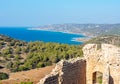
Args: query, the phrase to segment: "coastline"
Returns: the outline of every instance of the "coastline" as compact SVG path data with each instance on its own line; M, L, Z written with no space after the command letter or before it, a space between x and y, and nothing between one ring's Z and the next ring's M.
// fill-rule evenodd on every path
M87 37L87 35L78 33L71 32L65 31L59 31L46 29L34 28L29 28L26 30L34 30L43 31L56 32L65 33L69 34L82 35L86 37Z
M91 39L92 38L86 37L82 38L72 38L72 40L70 41L82 42L84 43L85 42Z
M80 37L72 38L71 41L80 42L85 42L89 40L94 37L94 36L86 34L87 33L77 33L66 31L59 31L46 29L36 28L27 28L27 30L34 30L39 31L43 31L56 32L64 33L78 35L82 35L84 37Z

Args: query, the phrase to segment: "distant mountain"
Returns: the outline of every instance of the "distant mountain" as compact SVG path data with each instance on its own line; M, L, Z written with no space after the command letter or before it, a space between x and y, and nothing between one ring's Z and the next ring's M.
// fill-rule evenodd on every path
M74 33L81 34L85 34L83 35L94 37L92 36L107 35L120 35L120 24L55 24L51 25L48 25L40 26L36 28L32 28L30 29L41 30L56 31L61 32Z

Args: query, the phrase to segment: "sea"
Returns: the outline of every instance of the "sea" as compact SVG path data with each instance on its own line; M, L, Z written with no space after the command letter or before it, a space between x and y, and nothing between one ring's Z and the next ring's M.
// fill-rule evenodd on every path
M47 42L52 42L64 44L77 45L79 45L83 43L84 42L78 42L73 39L76 38L84 38L85 36L81 34L82 35L78 34L73 34L58 32L47 31L41 30L29 30L30 27L0 27L0 34L6 35L16 39L28 42L40 41Z

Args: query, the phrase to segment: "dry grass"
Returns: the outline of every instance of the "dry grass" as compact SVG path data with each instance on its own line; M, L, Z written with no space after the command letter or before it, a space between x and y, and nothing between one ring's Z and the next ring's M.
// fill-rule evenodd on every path
M29 81L34 83L34 84L38 83L40 79L44 77L46 75L50 73L55 66L54 64L53 66L49 66L44 68L34 69L32 70L19 72L13 73L10 74L10 78L6 80L2 80L1 83L4 84L20 84L20 82L25 82Z

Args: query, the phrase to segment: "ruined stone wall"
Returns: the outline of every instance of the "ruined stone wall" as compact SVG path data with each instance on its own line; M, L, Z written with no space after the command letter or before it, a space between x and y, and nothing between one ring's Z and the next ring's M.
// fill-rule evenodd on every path
M94 70L97 69L95 67L97 66L101 56L100 52L102 51L98 50L97 49L97 44L88 44L84 46L83 50L84 56L86 60L86 66L87 64L86 69L86 83L89 84L94 84L92 83L93 79L93 73L98 70ZM104 68L99 66L99 70L98 71L102 72L103 69L101 68ZM102 64L98 64L102 66L104 65Z
M86 84L86 61L84 60L76 60L78 61L74 61L73 63L68 62L64 63L63 68L64 69L62 69L64 73L62 77L63 79L63 84Z
M38 84L86 84L86 62L85 60L80 58L75 58L77 59L72 59L67 61L63 61L63 60L56 65L55 69L53 69L53 71L51 73L41 80L40 81Z
M103 74L102 83L103 84L120 84L120 72L119 74L120 68L120 48L113 45L107 44L103 44L101 45L101 49L97 50L97 45L95 44L87 44L83 49L84 54L86 61L87 66L86 69L86 75L87 79L86 81L87 83L85 84L93 84L94 79L93 77L93 73L97 72L98 71L102 73Z
M105 60L104 61L106 60L106 63L109 67L109 83L107 84L120 84L120 48L113 45L111 45L103 44L102 47L103 56Z
M98 83L98 81L95 82L96 78L96 73L100 72L102 75L102 84L114 84L120 84L120 48L113 45L107 44L103 44L102 43L101 48L98 48L97 44L88 44L83 47L84 58L75 58L67 61L63 61L63 60L56 64L56 66L51 73L43 78L38 84L97 84L101 84L101 83Z

